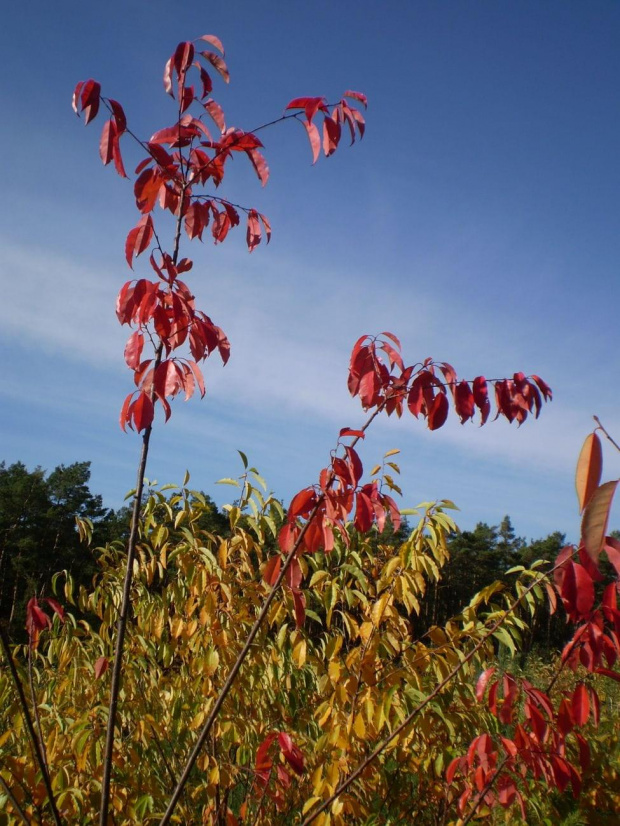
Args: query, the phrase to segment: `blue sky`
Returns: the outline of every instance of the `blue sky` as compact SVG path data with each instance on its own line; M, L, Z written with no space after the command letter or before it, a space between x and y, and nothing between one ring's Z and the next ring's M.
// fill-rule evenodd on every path
M179 482L188 467L194 484L224 503L230 489L213 486L216 479L241 472L236 448L245 450L279 496L286 498L315 480L341 427L360 425L364 414L345 391L349 350L359 335L389 329L401 337L408 363L430 356L451 362L463 377L537 372L554 388L555 398L538 419L518 429L500 420L481 428L452 422L433 434L412 419L378 421L361 453L368 468L388 449L400 447L405 508L427 499L450 497L462 508L457 521L465 529L482 520L496 525L507 512L519 534L532 539L560 528L574 539L579 528L573 482L575 460L595 413L620 437L618 394L620 119L618 102L620 3L594 0L349 2L174 3L168 2L44 3L38 0L6 9L0 39L4 63L0 133L3 181L0 232L2 380L0 384L1 459L46 467L90 458L93 489L114 507L133 484L140 439L118 430L118 409L132 382L121 356L127 330L118 327L113 309L116 292L130 275L123 257L124 238L137 219L130 188L98 159L100 122L85 129L69 108L75 82L94 76L105 94L122 101L133 129L146 137L175 118L161 83L163 64L178 42L212 32L224 41L232 82L213 91L232 124L247 129L278 116L291 97L316 94L335 99L348 87L368 94L367 137L313 167L305 135L294 122L263 133L272 179L264 191L241 161L234 165L224 195L267 213L275 230L271 245L248 255L240 232L220 247L195 242L184 249L196 261L191 283L201 305L231 338L232 359L224 370L215 359L206 366L207 399L176 405L171 422L155 431L148 477ZM606 452L606 478L620 476L620 456Z

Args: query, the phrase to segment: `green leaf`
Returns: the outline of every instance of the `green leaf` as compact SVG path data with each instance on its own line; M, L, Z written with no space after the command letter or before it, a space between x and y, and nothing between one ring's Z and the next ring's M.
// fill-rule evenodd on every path
M238 488L240 487L238 480L226 477L221 479L216 482L216 484L225 484L234 486Z
M237 450L241 458L244 467L247 471L248 465L248 460L246 455L243 451L239 450Z

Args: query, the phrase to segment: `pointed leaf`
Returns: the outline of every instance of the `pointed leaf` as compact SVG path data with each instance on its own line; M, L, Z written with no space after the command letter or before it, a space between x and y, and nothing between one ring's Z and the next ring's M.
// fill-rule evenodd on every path
M605 483L597 488L592 494L585 508L582 521L581 530L582 542L586 550L596 564L604 542L612 500L619 480Z
M592 432L585 440L578 458L575 481L580 513L584 510L596 488L600 485L602 470L602 453L601 442L596 432Z

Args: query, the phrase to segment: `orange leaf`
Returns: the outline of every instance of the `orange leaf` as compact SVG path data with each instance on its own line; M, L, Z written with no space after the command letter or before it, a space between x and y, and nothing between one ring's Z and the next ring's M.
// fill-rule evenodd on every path
M580 513L582 513L600 482L602 470L602 452L600 439L594 431L585 440L578 458L575 481Z
M596 564L603 545L607 527L612 500L619 480L615 480L600 485L592 494L585 508L582 521L581 531L582 543L590 557Z

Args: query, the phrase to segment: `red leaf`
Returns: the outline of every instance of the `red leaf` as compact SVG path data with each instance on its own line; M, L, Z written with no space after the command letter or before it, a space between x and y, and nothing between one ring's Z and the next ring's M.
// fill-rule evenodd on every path
M602 451L600 439L594 431L585 440L578 458L575 481L580 513L584 510L594 492L600 483L602 471Z
M123 431L126 432L126 427L128 423L129 425L131 420L130 418L129 411L130 405L134 395L134 393L130 393L126 398L123 404L119 418L119 423Z
M110 119L104 124L100 141L100 156L104 165L108 165L113 159L113 148L116 135L116 126L114 120Z
M441 427L446 421L449 409L449 404L447 396L444 392L439 392L436 397L431 408L428 413L428 426L430 430L435 430Z
M188 70L192 63L194 56L194 45L190 42L182 42L178 44L173 57L173 65L178 75L180 75Z
M209 34L200 37L199 40L202 40L212 45L217 49L223 54L225 54L225 50L221 41L217 36Z
M64 609L56 599L52 598L45 598L46 602L59 617L60 621L64 623L66 615Z
M207 60L217 71L225 82L229 84L230 78L229 72L225 62L221 57L210 51L202 51L201 54L205 60Z
M246 241L250 254L261 241L261 230L257 211L252 209L248 212L247 223Z
M491 678L496 671L496 667L491 667L482 672L477 682L475 694L478 702L482 702L488 683Z
M104 656L97 658L95 664L94 671L96 680L100 678L109 668L109 663L108 659Z
M462 424L469 419L473 418L475 407L474 396L466 381L462 381L455 387L455 409L460 418Z
M552 400L552 390L539 376L532 374L531 378L535 381L543 395L546 401Z
M348 98L353 99L361 103L366 110L367 106L367 96L364 94L356 91L346 90L343 96Z
M164 88L167 94L174 98L173 86L172 81L172 72L174 55L166 63L165 65L163 78Z
M293 591L292 595L293 599L297 629L302 628L305 622L305 595L301 592Z
M220 105L214 99L208 99L203 105L205 109L217 126L221 133L226 132L226 126L224 112Z
M131 415L137 431L137 433L151 426L154 416L154 408L153 403L150 398L145 392L141 392L136 400L132 405L131 410Z
M271 226L269 221L264 214L258 213L260 219L264 227L265 231L266 238L268 244L270 241L272 232L271 230Z
M356 495L356 511L354 523L357 530L363 533L369 531L372 526L374 519L374 509L371 501L367 495L359 491Z
M488 398L488 391L486 379L482 376L474 378L473 385L473 394L475 403L480 411L481 419L481 426L485 424L490 413L490 402Z
M265 186L268 181L269 175L269 168L263 155L255 148L252 148L245 151L260 181L262 186Z
M304 771L304 758L302 752L297 746L293 744L292 740L288 734L282 732L278 734L278 740L282 753L289 764L298 775L302 775Z
M314 116L319 109L326 109L324 97L301 97L290 101L285 108L286 110L293 109L303 109L306 115L307 121L311 122Z
M285 576L288 587L294 591L298 591L301 584L303 576L301 567L297 559L293 559L288 568Z
M263 571L262 577L265 582L273 587L279 574L281 566L281 556L273 556L267 563Z
M333 120L331 116L326 116L323 125L323 150L325 155L329 156L336 151L341 135L341 129L340 124Z
M135 331L129 338L125 347L124 353L125 361L130 369L136 370L140 364L142 351L144 342L144 338L141 332Z
M339 434L339 439L346 437L364 438L365 436L364 431L360 430L355 430L348 428L342 428Z
M152 219L150 215L144 215L136 227L131 230L127 237L125 248L126 259L130 267L133 268L133 255L137 256L147 249L152 239L154 230Z
M77 112L78 97L81 110L85 115L85 125L92 121L96 116L98 112L100 103L100 83L90 79L76 86L74 93L73 109Z
M308 120L304 120L302 123L308 135L313 155L313 164L316 163L320 153L321 142L319 132L315 124Z
M316 503L316 494L313 488L309 487L296 494L292 500L288 512L289 518L300 516L304 517L309 515Z
M571 702L571 706L572 714L576 724L579 726L585 725L588 719L590 711L590 700L588 690L584 684L580 683L574 690Z
M108 103L113 113L117 129L119 135L126 131L127 123L126 117L123 108L120 103L112 99L108 99Z
M299 527L293 523L286 523L281 529L278 536L278 541L280 549L285 553L290 553L294 548L300 533Z

